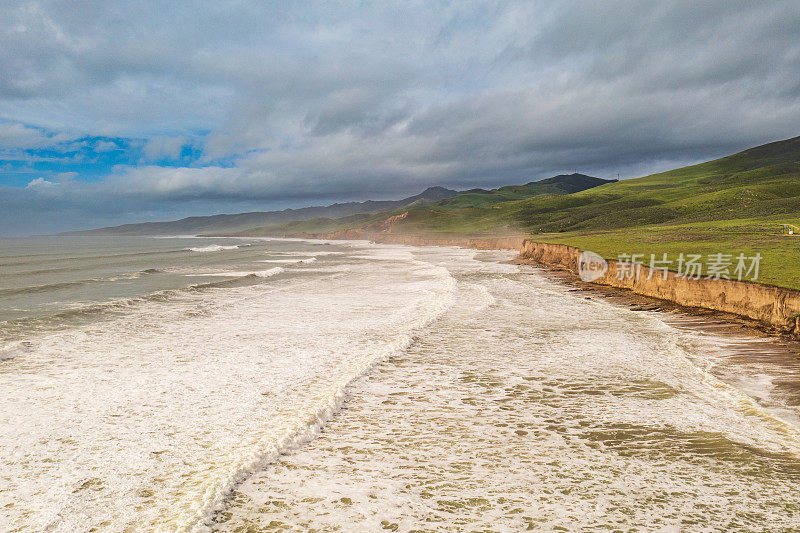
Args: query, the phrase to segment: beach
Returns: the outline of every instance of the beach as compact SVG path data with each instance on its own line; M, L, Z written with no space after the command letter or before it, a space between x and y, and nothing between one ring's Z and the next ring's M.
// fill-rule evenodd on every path
M0 13L0 533L513 532L800 532L800 82L800 1L750 2L320 2L172 2L9 0Z
M62 531L111 530L201 530L235 484L300 441L311 439L342 403L344 387L374 364L409 345L412 332L434 318L451 303L452 280L444 269L415 260L410 251L355 243L190 238L138 239L83 238L47 239L19 240L3 244L2 262L4 266L1 335L0 390L5 398L0 420L0 460L3 482L0 486L0 528Z
M475 254L476 266L453 250L459 303L419 335L409 349L381 364L350 386L346 405L315 440L284 455L279 461L242 483L216 518L215 530L228 531L265 528L324 531L338 528L375 531L470 530L515 531L519 530L634 529L645 530L791 528L797 519L794 490L799 480L797 413L791 405L798 367L772 348L770 340L726 331L724 323L678 314L632 311L550 280L546 271L485 262L493 253ZM777 390L765 378L771 370L776 381L795 381L792 388ZM783 365L752 357L740 360L746 352L775 355Z
M601 287L576 287L531 264L513 264L517 252L341 241L188 238L123 240L112 249L107 241L77 238L48 257L40 242L6 247L2 261L19 284L33 287L5 300L0 388L7 399L0 432L4 484L0 492L4 529L233 531L269 529L351 531L621 529L791 529L800 508L800 419L797 415L798 363L781 340L669 309L610 298Z

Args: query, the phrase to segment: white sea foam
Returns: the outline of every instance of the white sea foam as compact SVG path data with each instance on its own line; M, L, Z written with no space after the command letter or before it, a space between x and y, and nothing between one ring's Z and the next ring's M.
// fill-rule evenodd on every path
M800 503L800 483L778 467L800 450L794 428L699 365L691 350L703 350L656 317L585 299L518 267L499 263L513 254L354 244L343 265L209 272L200 260L195 274L232 277L286 273L279 281L203 290L169 291L169 298L133 298L110 319L30 338L32 348L10 348L0 376L0 459L4 480L0 487L0 530L207 530L214 512L228 502L233 527L282 521L297 530L332 529L346 523L352 530L471 529L512 530L618 526L628 528L680 529L675 519L688 509L699 530L735 514L741 530L759 519L778 530L791 519L789 511ZM320 434L344 401L345 392L355 400ZM230 500L232 489L249 497Z
M205 252L203 253L235 249L240 248L241 245L207 245L209 246L197 247L192 247L188 248L189 251L198 252Z
M169 300L139 300L118 318L37 338L37 350L3 363L14 366L0 376L0 389L5 399L0 421L0 451L4 472L12 481L0 487L0 529L23 527L56 531L79 531L99 527L114 530L176 530L201 529L235 484L274 459L279 453L313 437L343 402L345 386L377 362L401 351L412 343L414 331L434 320L452 303L453 280L445 268L419 263L381 261L379 266L366 264L339 272L336 284L328 276L288 278L284 283L173 293ZM264 271L206 272L215 275L275 275L282 267Z
M0 362L7 361L24 354L29 353L34 349L33 343L25 340L20 341L12 341L0 346Z
M197 276L224 277L241 277L253 275L259 277L270 277L281 273L285 271L285 269L281 267L275 267L270 269L261 271L233 271L205 273L196 273L190 275Z
M285 259L277 259L259 260L255 262L268 263L279 263L288 264L307 263L311 263L316 261L316 257L309 257L305 258Z
M105 278L93 278L92 281L108 281L110 282L124 280L130 280L135 279L140 277L144 272L140 271L133 272L122 274L117 276L113 276Z
M792 529L800 484L795 474L799 448L793 432L772 415L692 363L679 332L653 317L623 310L573 294L533 274L521 275L503 265L477 264L456 253L427 251L414 254L448 269L457 280L455 302L433 327L420 332L410 349L350 387L348 409L337 416L318 438L252 477L238 488L216 527L222 531L267 528L271 522L292 530L333 530L345 523L351 530L556 530L609 529L682 530L688 518L696 529Z
M352 267L345 265L336 265L338 266L333 266L314 268L293 268L291 272L303 272L326 273L344 273L352 271Z
M275 255L287 255L305 257L327 256L330 255L341 255L345 252L337 251L324 251L320 250L320 251L307 252L297 251L278 253Z
M341 255L345 252L335 251L316 251L314 252L293 252L293 255L311 255L316 256L337 255Z

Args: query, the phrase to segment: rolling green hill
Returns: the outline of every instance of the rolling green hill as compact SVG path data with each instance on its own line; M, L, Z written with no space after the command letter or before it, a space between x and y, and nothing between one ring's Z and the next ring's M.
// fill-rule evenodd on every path
M781 225L785 223L800 225L800 137L764 145L712 161L639 178L612 182L580 175L561 176L520 186L502 187L493 191L473 190L423 206L412 206L371 214L359 214L337 219L315 219L250 230L248 234L312 234L359 228L375 232L386 231L385 222L389 217L405 213L404 218L391 225L391 233L435 235L491 235L527 232L538 241L569 244L594 251L610 259L624 253L650 255L690 253L762 254L763 259L759 282L800 289L800 237L781 236Z
M523 185L507 186L492 190L472 189L433 203L406 205L377 213L363 213L340 218L317 218L278 225L257 227L238 233L250 235L287 235L311 233L328 233L346 229L364 228L380 232L382 223L389 217L406 213L406 218L392 226L392 231L416 233L469 233L520 231L521 227L514 219L507 216L509 207L532 198L555 198L617 181L577 174L561 175Z
M592 230L606 230L656 224L674 224L763 217L783 217L800 211L800 137L765 145L713 161L635 179L612 181L576 174L559 176L519 186L509 186L489 191L475 189L425 205L412 205L371 214L357 214L341 218L320 218L273 226L262 226L248 231L273 234L299 232L324 232L372 226L391 216L406 212L408 217L392 226L392 232L421 233L478 233L493 234L506 232L555 233Z
M651 255L675 259L681 254L699 254L706 258L711 254L748 255L762 254L758 282L800 290L800 236L782 235L782 224L800 225L800 137L772 143L709 162L635 179L627 180L557 199L561 204L553 211L553 204L534 199L516 210L515 214L537 241L566 244L593 251L609 259L617 258L621 254L641 254L646 265Z
M435 205L444 208L453 209L491 206L500 203L521 200L545 194L558 195L574 193L616 181L617 180L606 180L581 174L576 173L568 175L559 175L544 180L528 183L524 185L511 185L492 190L476 189L465 191L451 198L442 200Z
M590 229L605 229L652 224L708 221L738 218L767 217L797 212L800 205L800 137L773 143L709 162L635 179L626 180L556 199L534 199L515 208L515 218L528 229L535 232L562 231Z

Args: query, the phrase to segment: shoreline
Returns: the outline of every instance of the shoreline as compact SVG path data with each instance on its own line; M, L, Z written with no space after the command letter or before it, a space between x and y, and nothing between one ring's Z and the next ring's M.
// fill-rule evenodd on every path
M584 292L588 298L596 297L615 306L638 312L655 312L662 316L678 316L683 324L682 328L696 330L723 336L744 334L755 339L773 339L777 341L770 344L774 351L794 361L800 360L800 340L782 331L776 330L757 320L735 314L699 307L686 306L675 302L636 293L630 290L606 285L600 285L583 281L576 275L566 271L547 268L521 259L514 259L512 263L527 266L534 266L539 269L537 273L554 282L570 287L569 292ZM673 323L668 317L665 321Z
M711 525L736 506L752 511L754 502L783 500L763 497L769 487L759 486L759 500L715 500L719 487L753 486L760 480L736 466L750 448L724 433L728 419L721 415L741 416L735 391L747 390L718 371L727 365L710 365L730 356L733 370L752 357L780 359L771 342L762 346L740 332L738 339L711 331L710 340L724 339L723 353L695 358L683 350L707 340L653 327L650 319L616 311L591 313L598 305L583 298L618 297L608 306L623 309L627 298L641 299L639 309L646 312L653 299L628 292L621 306L621 290L579 282L570 288L567 272L548 270L518 260L529 267L493 286L465 271L459 278L457 302L433 326L418 333L409 348L382 362L348 386L346 402L314 440L288 453L236 487L212 527L215 532L275 527L325 529L336 523L358 524L369 530L410 530L438 526L485 528L503 523L510 529L571 529L577 526L642 525L677 526L673 511L638 505L640 498L660 497L679 480L675 509L700 502L692 517ZM715 464L708 476L724 471L726 476L697 484L696 457ZM604 508L608 487L618 476L630 483L610 507ZM747 397L777 424L784 421L764 397ZM699 414L702 427L684 426L678 408ZM539 290L550 282L565 282L556 290ZM552 344L561 336L569 341L554 351ZM750 372L745 384L762 384ZM645 334L655 342L641 342L637 332ZM631 513L614 515L624 505ZM456 268L468 262L457 258Z
M788 340L800 341L800 291L753 282L705 278L694 280L677 278L675 272L669 271L665 281L660 270L648 279L649 267L641 265L641 274L637 280L616 280L617 261L608 259L608 270L604 276L592 282L582 282L578 276L578 259L583 250L572 246L537 242L528 235L456 235L448 237L387 233L371 233L359 229L323 234L300 234L291 236L319 240L367 240L375 243L420 246L453 246L481 250L493 250L518 251L517 261L521 264L534 264L551 273L561 273L561 282L597 289L603 287L610 290L602 293L629 297L634 304L639 300L645 306L678 309L691 316L710 316L730 323L735 329L744 327L763 333L778 335Z
M800 291L748 281L703 278L699 279L679 278L675 272L669 271L664 279L662 271L652 270L644 265L637 265L640 270L639 276L631 279L616 275L621 269L617 260L607 260L608 268L604 274L588 284L595 286L604 286L655 299L662 302L669 302L683 308L704 310L718 313L729 320L734 317L736 322L744 320L758 329L796 339L800 339ZM568 273L578 280L578 262L583 250L568 245L542 243L527 239L521 248L519 259L551 269Z
M334 511L340 512L353 506L370 506L374 500L358 501L359 492L345 485L330 503L312 491L307 494L292 484L290 475L294 468L305 469L312 465L307 475L317 475L328 481L341 479L341 474L335 471L329 480L316 467L318 457L331 458L338 450L355 445L340 436L336 447L330 447L327 442L341 434L343 428L360 427L347 414L370 408L391 409L397 402L399 392L387 392L383 374L394 368L399 362L410 360L408 355L397 355L379 363L347 386L342 405L325 424L320 436L284 453L267 467L249 475L235 487L222 505L214 511L210 525L213 531L232 531L244 524L257 523L259 517L280 514L276 502L290 509L302 506L307 499L320 499ZM746 365L753 361L775 364L786 371L776 377L774 385L783 397L800 399L800 384L794 379L784 381L783 376L796 376L800 344L785 337L774 337L760 322L733 314L683 305L635 293L631 290L585 282L567 270L548 268L520 258L500 261L531 267L523 270L559 284L582 298L603 301L617 308L645 312L659 311L659 319L680 331L698 334L700 338L725 339L726 365L700 366L705 371L740 391L746 391L742 384L730 379L733 374L750 378ZM483 250L515 250L511 245L516 237L479 237L439 239L425 237L395 235L369 241L383 244L396 244L426 247L453 246ZM767 395L750 397L774 416L781 417L784 406L769 403ZM372 384L381 389L373 395L367 395L364 389ZM516 417L521 413L504 408L503 414ZM531 431L528 426L519 425L521 432ZM722 374L723 370L733 370L727 375ZM790 399L786 405L797 405ZM414 516L401 514L407 520ZM349 461L344 467L353 468ZM265 516L262 509L269 509ZM511 437L519 438L518 432Z
M644 294L630 287L581 280L577 272L577 260L574 269L566 268L562 264L541 262L523 256L525 246L534 242L527 236L468 236L441 238L413 235L400 235L388 233L360 239L383 244L402 244L416 246L453 246L481 250L519 251L518 256L510 262L515 264L536 267L538 274L565 287L574 292L585 292L587 299L598 298L616 307L638 312L657 312L663 321L678 329L727 339L733 343L729 348L734 366L746 364L754 360L770 363L786 370L786 375L796 376L800 359L800 331L795 327L780 327L757 318L698 305L687 305L675 300ZM792 402L800 406L800 383L783 378L779 386L785 395L797 399ZM800 295L800 291L769 286L744 281L731 283L748 285L769 290L775 289ZM579 249L562 245L554 245L572 249L569 254L576 258L582 253ZM724 282L729 280L701 280L712 286L718 281ZM759 340L768 340L768 349L758 345ZM325 239L336 240L344 238L330 235ZM609 271L613 277L612 263L617 261L609 261ZM674 280L674 273L670 272L670 277Z

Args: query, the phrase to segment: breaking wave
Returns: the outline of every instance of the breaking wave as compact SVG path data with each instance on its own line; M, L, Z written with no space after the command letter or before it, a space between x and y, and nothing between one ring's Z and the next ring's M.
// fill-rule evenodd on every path
M14 288L0 289L0 297L6 297L40 293L65 289L96 283L108 283L123 280L131 280L147 274L152 274L161 272L159 269L151 268L149 269L104 277L99 277L80 280L68 281Z
M207 245L209 246L197 247L191 247L187 249L189 251L205 253L210 252L215 252L220 251L237 249L248 245Z
M244 278L249 276L264 278L270 277L281 273L285 271L283 267L275 267L270 269L262 271L246 272L217 272L211 273L193 274L196 276L229 277Z

